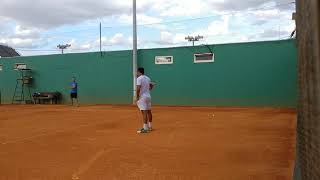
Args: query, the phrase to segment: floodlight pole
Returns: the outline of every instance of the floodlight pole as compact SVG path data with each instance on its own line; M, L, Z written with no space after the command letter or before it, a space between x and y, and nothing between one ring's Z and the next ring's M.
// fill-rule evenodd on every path
M66 48L71 47L71 44L61 45L60 43L58 46L57 44L57 49L58 47L61 51L63 55L64 53L64 49L68 49Z
M133 0L133 104L135 104L135 102L137 99L136 93L137 89L136 90L137 76L137 26L136 9L136 0Z

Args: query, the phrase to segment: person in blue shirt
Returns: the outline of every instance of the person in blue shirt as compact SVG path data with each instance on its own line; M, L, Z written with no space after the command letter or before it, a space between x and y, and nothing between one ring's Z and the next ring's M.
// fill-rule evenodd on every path
M70 95L71 99L71 103L72 107L74 104L74 100L73 102L74 98L76 101L76 105L79 106L78 95L78 85L76 81L76 78L74 77L72 77L71 90Z

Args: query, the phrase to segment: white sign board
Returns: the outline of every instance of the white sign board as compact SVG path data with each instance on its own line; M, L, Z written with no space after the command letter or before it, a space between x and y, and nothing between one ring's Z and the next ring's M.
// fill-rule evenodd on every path
M155 59L155 64L173 64L173 56L156 56Z
M14 66L15 71L16 70L23 69L27 69L27 68L26 64L22 63L16 63Z

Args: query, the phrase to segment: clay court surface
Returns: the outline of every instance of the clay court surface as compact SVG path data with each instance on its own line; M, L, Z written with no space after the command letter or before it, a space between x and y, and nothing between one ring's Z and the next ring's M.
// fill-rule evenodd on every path
M295 138L296 114L294 110L265 108L220 108L154 107L154 131L148 134L138 135L135 131L141 127L139 111L134 107L128 106L83 106L78 108L66 106L23 106L1 105L0 110L0 180L56 180L60 179L99 180L129 180L133 179L150 180L280 180L289 180L292 176L295 151Z

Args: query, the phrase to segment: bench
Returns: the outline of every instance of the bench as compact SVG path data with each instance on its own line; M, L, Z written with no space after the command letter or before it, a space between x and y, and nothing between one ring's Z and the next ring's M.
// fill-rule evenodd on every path
M51 102L51 104L58 104L60 100L61 96L61 93L57 92L37 92L33 94L33 97L35 104L39 103L37 104L45 103L43 102L47 101Z

